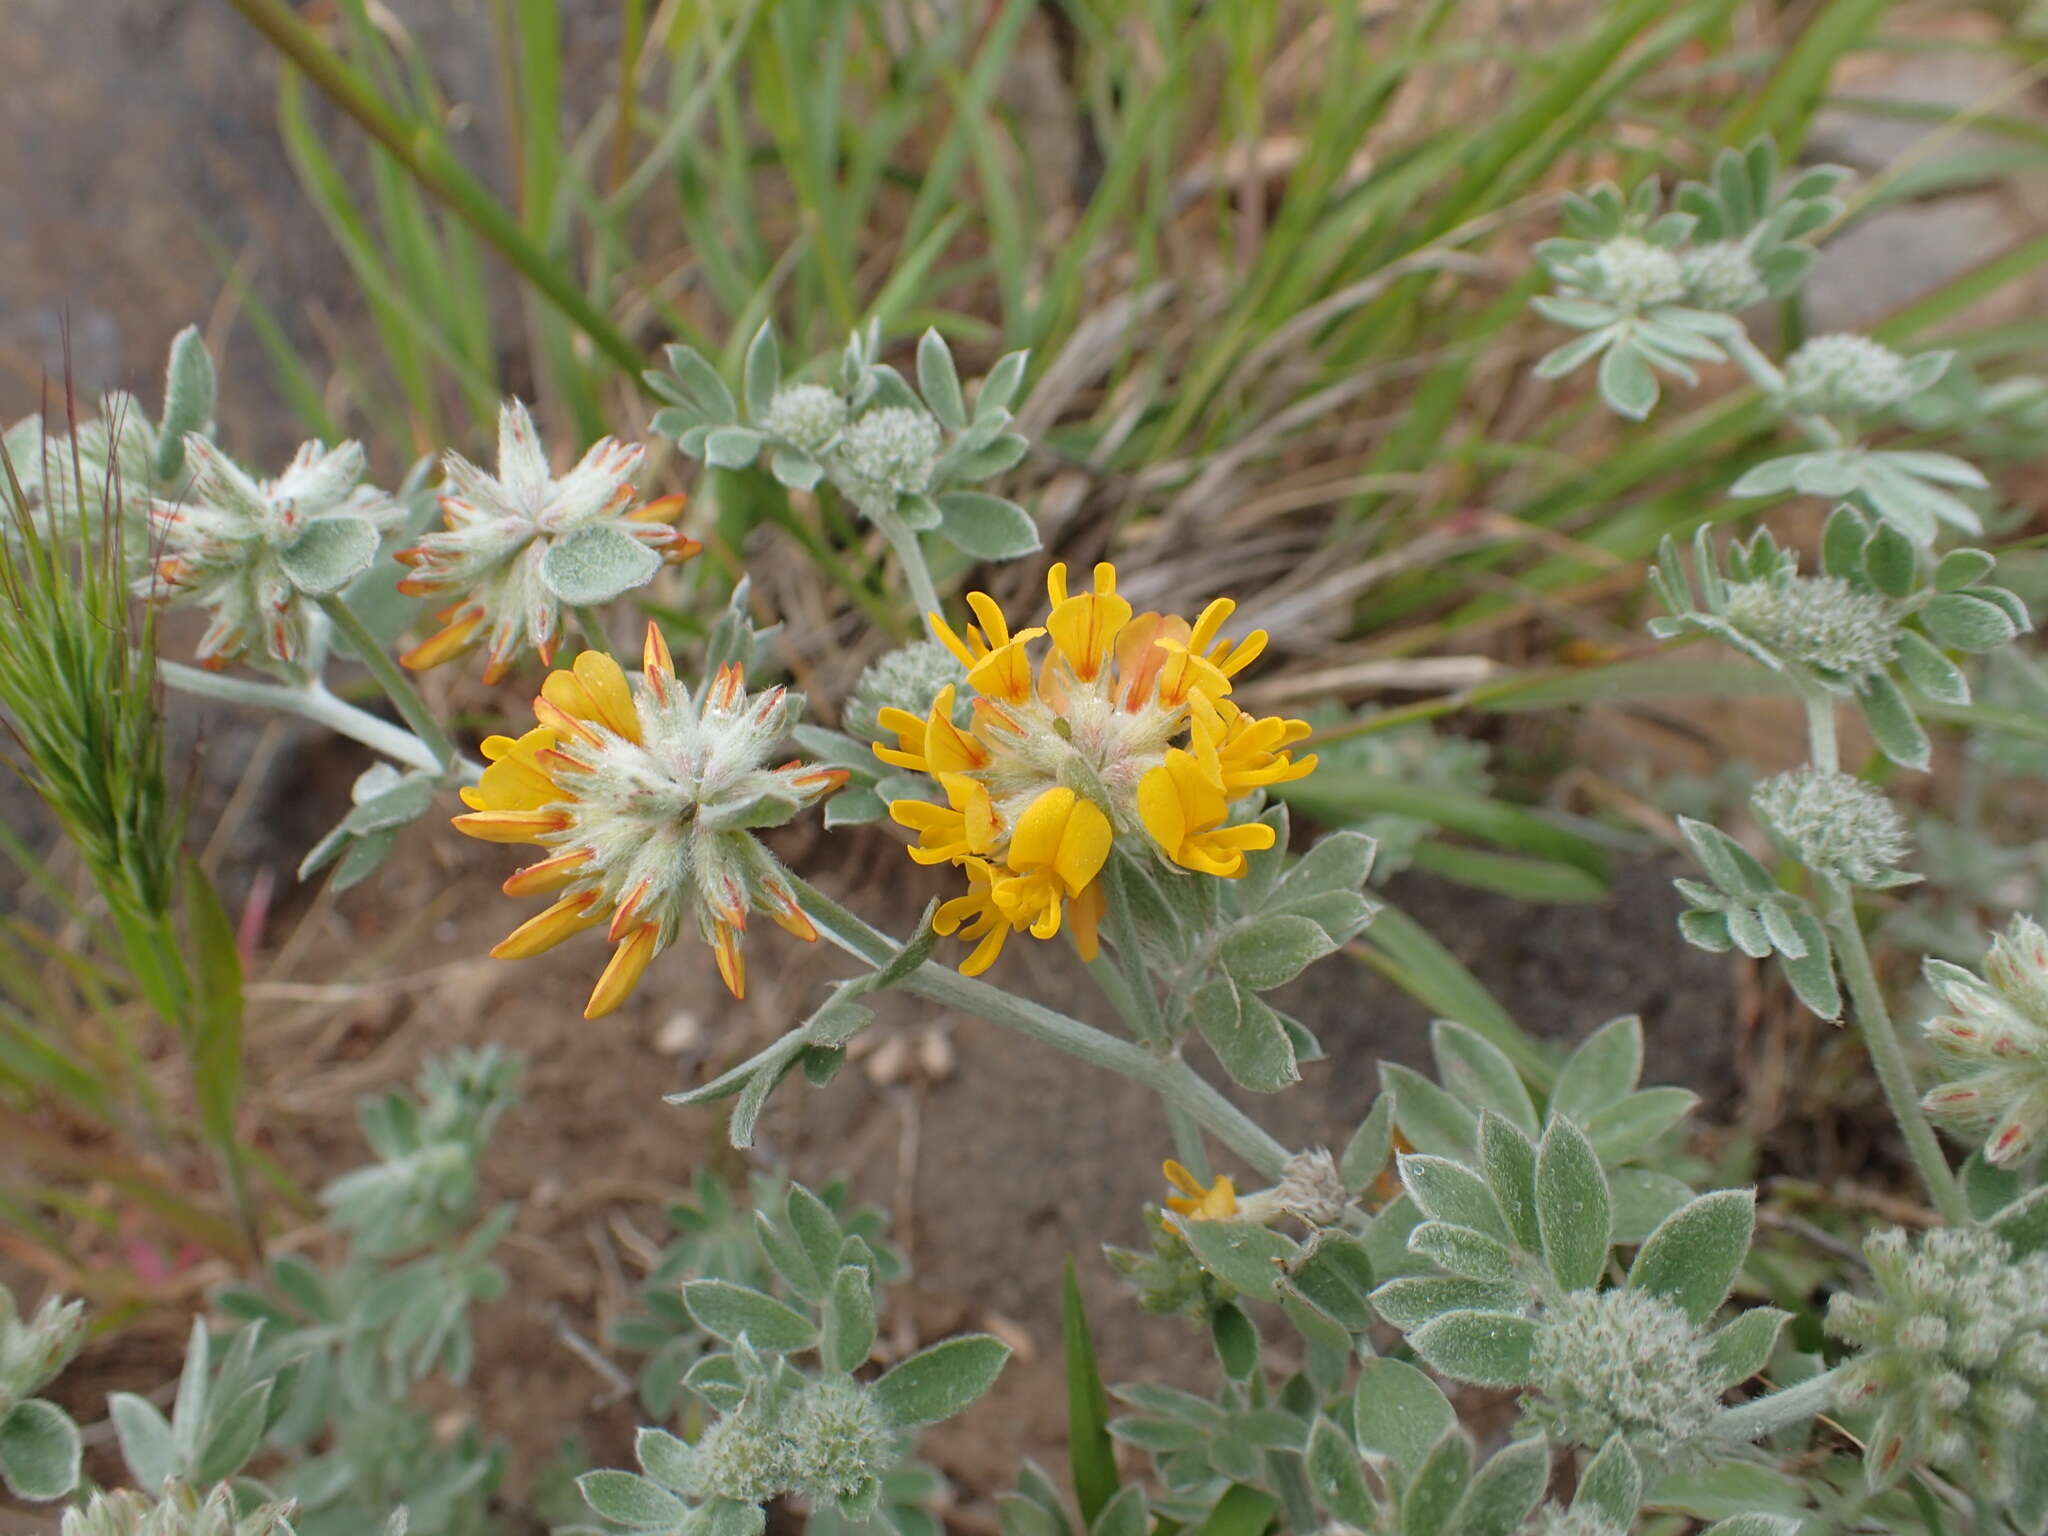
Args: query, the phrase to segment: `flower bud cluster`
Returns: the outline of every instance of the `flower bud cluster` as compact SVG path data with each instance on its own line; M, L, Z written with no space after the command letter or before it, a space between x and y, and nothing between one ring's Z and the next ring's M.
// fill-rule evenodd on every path
M1580 270L1588 295L1631 313L1678 301L1685 296L1686 284L1681 260L1673 251L1634 235L1622 234L1600 244Z
M137 583L137 595L208 609L212 619L196 647L199 661L208 667L222 667L258 645L273 662L296 664L308 650L314 611L308 599L338 590L373 559L379 530L396 516L396 507L383 493L361 483L366 465L363 447L351 441L331 450L316 441L303 445L276 479L258 481L206 438L194 432L185 438L185 463L192 476L188 493L179 500L156 499L148 511L157 558Z
M1867 1439L1866 1468L1873 1479L1885 1483L1915 1464L1929 1464L1967 1486L1995 1498L2009 1497L2023 1447L2039 1433L2048 1404L2048 1252L2017 1259L2003 1237L1982 1228L1944 1228L1926 1234L1916 1243L1897 1228L1878 1233L1864 1244L1874 1281L1871 1295L1837 1294L1825 1319L1829 1332L1859 1350L1844 1368L1835 1399L1840 1407L1876 1409L1876 1422Z
M1883 793L1850 774L1809 766L1768 779L1753 792L1752 804L1784 851L1815 872L1854 885L1870 886L1897 883L1897 866L1909 851L1910 840L1903 816Z
M1917 392L1906 358L1867 336L1839 333L1814 338L1801 346L1787 361L1785 371L1785 400L1793 411L1819 415L1862 415L1888 409Z
M773 1403L773 1393L758 1389L733 1411L713 1423L690 1450L672 1486L689 1497L759 1505L791 1493L819 1505L864 1494L900 1461L901 1439L869 1387L849 1376L838 1375L804 1382Z
M956 690L955 725L965 727L971 718L971 703L959 694L964 691L967 670L946 647L934 640L922 640L890 650L866 668L857 680L843 712L847 734L869 740L881 735L880 713L892 709L925 718L940 692L950 687Z
M631 681L613 658L592 650L547 678L534 705L537 725L517 739L495 736L482 743L490 763L478 785L462 793L472 811L453 820L458 830L487 841L536 844L548 855L504 883L508 895L565 892L491 951L500 958L525 958L603 922L616 949L590 997L585 1017L597 1018L623 1003L655 955L690 925L714 948L721 976L734 996L744 995L743 935L750 912L761 910L806 942L817 937L784 870L753 833L783 823L845 781L846 772L796 761L768 764L801 712L802 701L780 688L750 694L740 665L728 662L696 693L679 682L660 630L649 624L640 678Z
M426 668L482 645L487 653L486 682L497 681L528 647L550 664L564 630L564 605L606 601L651 579L663 561L685 560L700 547L671 526L685 502L678 494L643 503L634 485L645 448L607 437L594 444L568 473L556 476L526 405L508 398L500 410L497 474L488 473L452 451L444 458L449 490L439 498L445 526L396 556L413 571L399 586L403 593L447 599L442 628L403 657L407 667Z
M1698 245L1686 251L1681 258L1681 277L1686 301L1701 308L1731 313L1751 308L1768 297L1768 289L1747 245L1742 241L1724 240Z
M843 430L826 461L827 474L858 507L892 507L900 498L922 496L932 488L934 473L945 444L941 426L928 412L910 405L885 405L867 411Z
M81 1301L64 1302L54 1297L46 1299L31 1318L21 1318L10 1290L0 1285L0 1420L18 1403L30 1397L65 1368L83 1341L84 1309Z
M87 1503L65 1510L60 1536L292 1536L290 1503L266 1503L245 1514L239 1514L233 1488L224 1482L214 1487L203 1499L185 1484L171 1484L155 1501L129 1490L97 1491Z
M1683 1310L1661 1297L1640 1289L1571 1292L1539 1315L1531 1380L1532 1396L1525 1400L1530 1423L1558 1440L1588 1448L1599 1447L1618 1432L1638 1452L1654 1459L1666 1458L1692 1442L1711 1419L1726 1384L1707 1362L1707 1337Z
M2021 1166L2048 1145L2048 934L2033 918L2021 915L1990 943L1981 978L1947 962L1929 960L1926 977L1949 1009L1922 1026L1938 1054L1946 1080L1926 1094L1923 1106L1936 1118L1984 1137L1984 1157L1998 1167Z
M1895 606L1880 593L1858 587L1841 577L1791 575L1732 584L1727 591L1722 617L1735 630L1782 661L1856 678L1880 674L1894 662L1898 648L1899 622Z

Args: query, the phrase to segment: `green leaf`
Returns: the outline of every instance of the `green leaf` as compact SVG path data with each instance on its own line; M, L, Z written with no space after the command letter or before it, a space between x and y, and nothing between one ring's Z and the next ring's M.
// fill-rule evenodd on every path
M1638 1016L1619 1017L1598 1028L1574 1049L1561 1070L1547 1110L1582 1125L1594 1115L1632 1092L1640 1079L1644 1056L1642 1026Z
M1617 1163L1627 1160L1683 1120L1697 1104L1699 1096L1690 1090L1672 1087L1639 1090L1593 1114L1585 1124L1585 1131L1604 1163Z
M194 1479L202 1485L222 1481L239 1471L257 1449L268 1423L267 1415L274 1378L257 1382L237 1395L224 1411L209 1415L209 1433L192 1467Z
M1375 1096L1367 1115L1347 1143L1339 1161L1339 1174L1347 1190L1354 1194L1362 1194L1374 1184L1386 1169L1391 1156L1394 1106L1391 1094L1382 1093Z
M146 1399L127 1393L110 1393L106 1402L122 1454L132 1480L145 1493L154 1494L166 1481L178 1474L180 1455L171 1427L157 1408Z
M17 1403L0 1422L0 1478L17 1498L41 1503L65 1497L78 1485L83 1447L77 1426L60 1408L44 1399L32 1398Z
M634 1529L670 1530L685 1525L692 1512L683 1501L646 1478L619 1470L598 1470L582 1474L576 1483L587 1504L603 1518Z
M1930 742L1900 690L1884 675L1874 675L1864 680L1857 697L1867 726L1881 751L1895 764L1916 771L1926 771L1930 758Z
M1397 1163L1404 1187L1425 1215L1435 1220L1469 1227L1503 1242L1512 1241L1512 1235L1486 1181L1463 1164L1450 1159L1419 1154L1402 1154Z
M940 1421L964 1409L985 1394L994 1383L1011 1352L1009 1346L987 1334L971 1334L948 1339L902 1361L873 1383L874 1399L894 1425L907 1428Z
M1942 592L1930 598L1921 612L1922 621L1936 640L1947 647L1974 653L1990 651L2012 640L2020 632L2008 613L1994 603L1964 592Z
M1350 1437L1329 1418L1318 1416L1309 1436L1305 1464L1310 1483L1320 1502L1341 1521L1357 1530L1374 1529L1376 1506L1364 1478L1358 1452Z
M2043 1186L2013 1202L1993 1216L1989 1223L1992 1229L2012 1247L2016 1257L2024 1257L2048 1249L2048 1186Z
M1505 1312L1458 1311L1446 1313L1408 1336L1410 1344L1425 1362L1442 1374L1476 1385L1505 1388L1526 1385L1532 1373L1536 1334L1535 1324L1527 1317Z
M1482 1115L1478 1139L1480 1168L1517 1246L1532 1253L1540 1251L1541 1241L1535 1206L1535 1149L1530 1140L1501 1117L1490 1114Z
M961 550L981 560L1006 560L1020 557L1040 549L1040 536L1031 516L1021 507L1006 499L980 492L957 490L942 492L935 500L940 514L939 531Z
M873 1281L867 1269L858 1265L844 1265L837 1270L827 1305L827 1337L832 1345L824 1363L831 1369L852 1373L865 1363L874 1346L877 1328Z
M751 339L744 358L743 387L748 414L758 423L768 415L774 397L781 385L781 358L772 323L764 321Z
M1898 661L1901 672L1908 684L1924 696L1939 703L1966 705L1970 702L1971 691L1965 674L1930 641L1915 630L1902 629L1897 633Z
M1608 1176L1614 1207L1614 1242L1621 1244L1640 1243L1670 1214L1692 1198L1692 1189L1682 1181L1668 1174L1637 1168L1618 1168L1610 1171Z
M1195 993L1191 1005L1197 1027L1233 1081L1257 1092L1276 1092L1299 1080L1296 1051L1290 1035L1276 1013L1256 997L1240 991L1232 981L1225 980L1208 983Z
M1618 414L1635 421L1645 420L1658 401L1659 388L1655 375L1630 338L1624 334L1602 356L1598 374L1598 387L1603 400Z
M1383 1088L1393 1096L1395 1122L1408 1142L1425 1154L1455 1158L1469 1157L1475 1147L1478 1125L1476 1113L1429 1079L1398 1063L1382 1062L1381 1069Z
M1188 1220L1181 1227L1193 1254L1204 1269L1245 1295L1268 1300L1276 1299L1278 1280L1299 1250L1289 1239L1254 1222L1239 1220Z
M1919 561L1917 545L1891 523L1881 523L1869 537L1863 549L1864 568L1872 584L1885 595L1894 599L1903 599L1913 591L1918 574Z
M640 1427L636 1435L636 1458L645 1473L657 1483L673 1491L681 1491L694 1485L697 1475L695 1452L692 1447L674 1435L658 1428Z
M1703 1361L1705 1369L1718 1375L1726 1386L1732 1386L1747 1380L1763 1369L1790 1314L1773 1307L1761 1306L1746 1310L1711 1334Z
M550 593L560 601L571 606L599 605L647 583L661 566L661 558L652 548L612 525L600 524L582 528L552 542L540 562L540 577Z
M1606 1264L1612 1229L1611 1195L1597 1153L1585 1134L1569 1120L1553 1118L1538 1149L1535 1187L1537 1215L1544 1256L1554 1278L1567 1290L1587 1289L1595 1285Z
M1436 1020L1431 1027L1431 1042L1443 1086L1455 1097L1467 1105L1502 1116L1528 1136L1537 1136L1540 1123L1526 1087L1510 1059L1471 1029L1450 1020Z
M1938 591L1949 592L1975 585L1992 572L1996 563L1994 557L1983 550L1971 548L1957 548L1940 557L1932 582Z
M1617 1433L1584 1467L1572 1505L1572 1509L1594 1511L1619 1529L1632 1529L1642 1494L1642 1474L1636 1458L1624 1439Z
M295 587L312 596L326 596L340 591L372 565L380 541L376 526L366 518L345 512L310 519L295 539L278 552L278 562Z
M1550 1477L1550 1447L1541 1435L1511 1443L1492 1456L1478 1472L1458 1513L1457 1536L1511 1536L1536 1509Z
M1755 1219L1754 1190L1732 1189L1703 1194L1666 1219L1640 1248L1629 1273L1629 1286L1671 1300L1697 1324L1704 1325L1725 1299L1749 1250Z
M810 1348L818 1336L811 1320L785 1304L751 1288L721 1279L700 1279L687 1282L682 1289L684 1302L694 1320L716 1337L734 1343L744 1337L755 1349L769 1353L784 1353Z
M1462 1431L1453 1429L1437 1442L1412 1478L1401 1500L1401 1536L1441 1536L1450 1529L1453 1515L1464 1498L1471 1477L1473 1454L1471 1443Z
M1437 1221L1420 1224L1409 1236L1409 1251L1428 1258L1450 1274L1483 1281L1508 1281L1514 1276L1514 1255L1506 1245L1470 1228Z
M1276 988L1294 979L1305 968L1336 948L1320 925L1306 917L1282 914L1256 919L1230 933L1219 946L1219 958L1225 970L1242 987L1261 992Z
M968 418L958 375L947 343L935 328L928 328L921 337L916 352L916 367L919 391L934 416L947 428L956 432L966 429Z
M1456 1426L1456 1413L1440 1388L1416 1367L1400 1360L1378 1358L1365 1361L1353 1396L1353 1422L1358 1443L1364 1451L1390 1459L1405 1477L1412 1476L1442 1437Z
M172 340L167 366L162 419L158 429L154 466L158 482L174 482L184 468L184 438L187 433L206 434L213 423L217 400L216 368L197 327L189 325ZM140 487L126 487L130 494L140 493Z
M1088 1526L1089 1536L1145 1536L1150 1527L1149 1503L1144 1489L1136 1484L1122 1489L1109 1499Z
M1092 1527L1118 1493L1120 1482L1113 1444L1107 1430L1109 1411L1071 1255L1064 1264L1062 1286L1062 1339L1067 1393L1070 1472L1082 1517Z
M1456 1311L1505 1311L1526 1304L1528 1292L1522 1285L1454 1277L1417 1276L1394 1279L1374 1290L1370 1300L1387 1322L1405 1333L1412 1332L1445 1313Z

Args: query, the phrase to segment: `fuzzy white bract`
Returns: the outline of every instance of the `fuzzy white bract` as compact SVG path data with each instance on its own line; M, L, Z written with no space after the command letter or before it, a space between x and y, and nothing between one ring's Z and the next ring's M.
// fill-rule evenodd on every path
M397 512L386 495L362 483L366 459L361 445L352 441L331 449L316 441L304 444L277 478L258 481L204 436L187 435L184 459L192 477L188 494L179 500L156 499L148 513L158 552L149 572L137 580L137 594L210 610L211 619L196 648L203 666L222 667L256 646L279 663L296 663L307 651L318 587L312 573L326 543L347 544L349 560L360 570L374 553L376 535Z
M1655 1294L1633 1289L1571 1292L1539 1316L1528 1406L1529 1421L1563 1442L1595 1449L1619 1432L1637 1452L1659 1459L1668 1457L1696 1439L1716 1411L1725 1382L1708 1365L1706 1336L1680 1308Z
M1838 333L1811 339L1792 354L1785 365L1785 397L1792 410L1815 415L1868 414L1895 406L1915 392L1905 357L1865 335Z
M1756 788L1751 803L1786 851L1817 872L1858 886L1887 884L1911 848L1904 817L1883 793L1849 774L1809 766L1771 778Z

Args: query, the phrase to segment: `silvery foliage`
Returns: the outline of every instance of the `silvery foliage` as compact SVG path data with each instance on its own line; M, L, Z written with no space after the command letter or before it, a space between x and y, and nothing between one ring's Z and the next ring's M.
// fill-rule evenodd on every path
M1538 378L1560 378L1598 356L1600 393L1613 410L1643 420L1658 402L1659 373L1696 384L1695 364L1726 361L1725 343L1741 326L1735 314L1796 290L1815 258L1804 238L1830 223L1841 211L1833 193L1848 173L1837 167L1807 168L1781 188L1775 145L1761 138L1740 153L1728 149L1716 159L1709 183L1683 183L1666 212L1655 181L1640 183L1627 197L1607 183L1567 200L1563 221L1567 237L1544 242L1536 252L1560 290L1532 301L1544 317L1583 333L1544 356L1535 367Z
M1797 554L1780 547L1767 529L1728 544L1718 561L1705 526L1694 537L1690 572L1673 539L1664 539L1649 579L1667 614L1650 622L1651 634L1668 639L1690 632L1708 634L1801 683L1854 702L1881 751L1901 766L1924 771L1930 752L1909 694L1944 706L1970 703L1969 677L1951 656L1996 651L2033 627L2025 605L2015 593L1991 582L1996 559L1984 550L1957 547L1934 559L1894 527L1845 502L1834 510L1823 531L1820 574L1800 575Z
M791 1193L785 1180L762 1172L753 1176L746 1205L716 1170L698 1169L690 1199L671 1202L664 1213L674 1233L638 1290L642 1309L616 1322L611 1341L625 1351L644 1356L637 1378L641 1406L658 1422L673 1423L701 1401L684 1386L687 1374L700 1358L718 1348L716 1338L699 1324L683 1300L682 1282L691 1276L716 1275L785 1300L790 1293L764 1252L757 1235L763 1223L790 1220ZM860 1239L873 1257L872 1274L878 1290L901 1279L907 1268L901 1252L887 1241L888 1215L877 1207L852 1204L844 1181L834 1180L815 1192L846 1236Z
M848 1230L828 1204L800 1185L791 1185L780 1213L757 1211L754 1238L775 1280L769 1288L713 1275L684 1280L680 1297L693 1322L722 1347L699 1357L684 1376L684 1385L716 1415L692 1443L657 1428L642 1428L636 1446L641 1473L599 1469L578 1480L591 1510L615 1527L670 1533L754 1533L764 1529L766 1503L789 1497L858 1525L882 1516L899 1529L923 1535L930 1523L918 1518L897 1523L884 1499L917 1429L959 1413L991 1387L1011 1351L986 1333L955 1336L901 1360L873 1378L859 1377L877 1343L877 1256L864 1238Z
M196 326L188 326L172 340L166 365L161 420L153 421L135 396L117 390L102 397L98 417L75 425L70 436L59 436L41 416L26 417L0 434L4 462L32 506L44 510L58 527L75 527L81 508L97 514L111 489L118 488L120 505L128 520L123 530L127 560L139 568L152 549L143 515L154 498L176 498L187 484L186 437L193 433L210 440L216 431L217 379L214 362Z
M1335 1164L1354 1200L1326 1225L1279 1212L1260 1194L1240 1200L1235 1218L1179 1218L1148 1210L1155 1239L1149 1252L1108 1252L1148 1310L1188 1314L1207 1328L1221 1380L1210 1395L1151 1383L1114 1387L1109 1435L1151 1456L1160 1490L1099 1490L1077 1526L1044 1475L1028 1467L998 1508L1007 1536L1144 1532L1156 1517L1191 1525L1238 1515L1254 1530L1278 1511L1292 1530L1347 1529L1401 1536L1628 1531L1653 1486L1660 1506L1713 1519L1742 1507L1744 1464L1718 1482L1712 1424L1723 1390L1753 1375L1768 1358L1787 1314L1765 1307L1716 1318L1748 1249L1753 1203L1749 1190L1695 1194L1672 1174L1629 1165L1667 1142L1696 1097L1684 1089L1641 1089L1641 1025L1627 1017L1599 1028L1567 1058L1541 1111L1506 1055L1467 1027L1441 1021L1432 1033L1440 1080L1385 1063L1382 1092ZM1442 1388L1421 1365L1448 1379L1526 1389L1522 1429L1483 1460ZM1585 1453L1570 1507L1543 1504L1558 1450ZM1739 1514L1713 1530L1789 1536L1796 1523L1778 1513ZM1374 1354L1376 1320L1404 1331L1419 1363ZM1603 1285L1614 1243L1637 1248L1626 1285ZM1658 1478L1681 1463L1697 1476L1685 1489ZM1269 1317L1296 1336L1268 1353ZM1397 1138L1414 1150L1398 1157L1392 1196L1387 1177Z
M780 485L805 492L827 482L872 522L939 534L976 560L1017 558L1039 548L1039 535L1028 513L1011 501L972 488L1014 469L1029 446L1011 427L1011 406L1023 381L1027 353L1006 353L971 393L963 387L949 347L935 329L925 332L916 350L915 386L879 357L879 324L856 331L830 370L821 361L798 375L786 375L773 327L764 323L747 349L738 399L709 361L685 345L666 349L666 371L649 371L648 383L669 405L655 414L655 429L676 438L682 452L718 468L739 469L761 463Z
M48 1296L31 1316L22 1316L12 1292L0 1283L0 1481L13 1496L30 1502L64 1498L78 1484L83 1446L77 1426L62 1409L36 1394L60 1373L78 1349L84 1333L83 1303Z
M214 1300L230 1326L219 1331L196 1319L170 1417L143 1396L115 1393L108 1405L131 1478L145 1495L234 1481L250 1500L289 1500L298 1536L360 1536L402 1513L414 1533L475 1536L493 1528L488 1503L502 1473L503 1455L471 1426L444 1437L410 1398L430 1378L464 1381L475 1357L469 1309L503 1294L505 1276L488 1258L516 1214L509 1204L476 1219L476 1166L495 1120L511 1103L518 1065L494 1049L429 1062L415 1094L393 1093L363 1104L362 1122L380 1161L337 1180L325 1196L335 1223L351 1237L348 1255L331 1269L292 1253L273 1258L260 1282L228 1286ZM242 1468L260 1452L285 1459L272 1488L249 1479Z

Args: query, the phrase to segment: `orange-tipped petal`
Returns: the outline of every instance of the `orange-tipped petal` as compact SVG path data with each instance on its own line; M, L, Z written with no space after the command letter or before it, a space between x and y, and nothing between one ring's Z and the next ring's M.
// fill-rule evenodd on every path
M740 937L732 925L722 921L716 924L713 946L717 966L722 979L733 997L737 999L745 997L745 966Z
M489 810L471 812L451 818L451 824L467 835L484 841L502 843L539 842L550 834L564 830L570 822L567 813L560 811L536 810Z
M604 920L604 910L597 891L586 891L566 896L523 923L490 950L491 957L502 959L523 959L542 953L577 933Z
M643 669L651 679L656 676L672 680L674 676L674 665L671 651L657 623L649 620L643 646Z
M549 857L516 872L503 882L501 889L505 895L519 897L546 894L559 889L576 878L579 871L594 858L590 849L578 848Z
M483 614L479 612L456 620L400 656L401 664L411 670L425 670L453 658L469 648L483 619Z
M617 1009L638 983L657 949L658 924L644 923L615 947L611 957L589 997L583 1016L589 1021L602 1017Z

